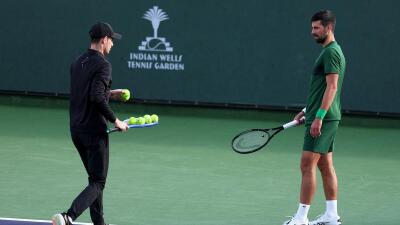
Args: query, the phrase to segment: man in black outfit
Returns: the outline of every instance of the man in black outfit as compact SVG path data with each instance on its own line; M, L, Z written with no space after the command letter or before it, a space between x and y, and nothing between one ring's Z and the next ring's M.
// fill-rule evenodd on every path
M87 208L90 208L90 215L94 225L105 225L103 214L103 191L106 181L108 169L109 157L109 145L108 134L106 133L107 125L107 121L114 123L115 127L125 132L128 128L127 125L116 117L108 102L110 98L117 100L121 99L122 89L111 90L112 77L111 74L111 65L105 57L110 51L113 45L113 40L122 38L120 34L114 32L111 26L106 23L98 23L92 26L89 32L91 40L91 45L87 52L78 57L72 64L70 68L71 82L70 95L70 128L72 140L79 153L89 177L89 184L76 198L67 212L56 214L52 217L53 225L72 225L72 221L76 220Z

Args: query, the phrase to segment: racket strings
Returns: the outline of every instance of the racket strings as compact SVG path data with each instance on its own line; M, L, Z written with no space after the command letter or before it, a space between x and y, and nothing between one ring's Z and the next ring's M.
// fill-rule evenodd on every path
M247 132L240 135L235 138L232 143L232 148L233 146L234 150L241 153L252 152L262 147L267 143L270 138L270 134L268 132L261 130L254 130Z

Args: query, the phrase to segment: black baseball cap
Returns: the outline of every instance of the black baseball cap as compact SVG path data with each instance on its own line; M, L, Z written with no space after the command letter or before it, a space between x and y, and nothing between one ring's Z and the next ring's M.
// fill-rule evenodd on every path
M89 32L90 37L93 39L93 38L97 38L110 37L114 39L121 39L122 37L122 35L114 32L110 24L103 22L98 22L92 26Z

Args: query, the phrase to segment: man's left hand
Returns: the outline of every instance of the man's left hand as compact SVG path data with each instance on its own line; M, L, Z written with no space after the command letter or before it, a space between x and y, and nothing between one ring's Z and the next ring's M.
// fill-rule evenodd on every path
M313 122L310 129L310 133L313 138L316 138L320 136L321 134L322 120L317 118L313 121Z
M110 97L112 100L119 101L126 101L123 97L123 95L124 89L113 89L115 90L111 90L110 93L111 94Z

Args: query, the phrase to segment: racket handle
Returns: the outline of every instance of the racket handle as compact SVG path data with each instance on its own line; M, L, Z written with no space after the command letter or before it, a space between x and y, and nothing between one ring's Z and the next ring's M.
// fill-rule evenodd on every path
M120 130L119 128L111 128L113 129L109 129L105 132L109 133L107 134L112 133L117 131L121 131Z
M298 122L298 120L294 120L290 122L283 125L281 126L285 129L290 128L301 124L304 123L305 119L304 115Z

